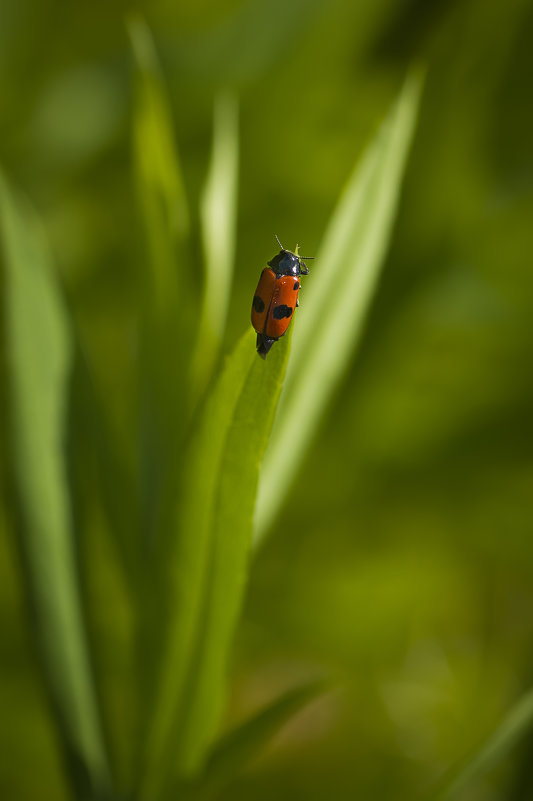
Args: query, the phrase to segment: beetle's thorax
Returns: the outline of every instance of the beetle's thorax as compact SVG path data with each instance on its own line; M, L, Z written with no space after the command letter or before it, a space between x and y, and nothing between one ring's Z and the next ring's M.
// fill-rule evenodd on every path
M287 275L290 276L297 276L301 274L300 260L297 255L289 251L283 250L267 263L277 276Z

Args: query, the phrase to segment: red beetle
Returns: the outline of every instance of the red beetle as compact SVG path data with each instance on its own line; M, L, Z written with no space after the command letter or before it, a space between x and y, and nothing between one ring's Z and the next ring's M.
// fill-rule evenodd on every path
M304 263L304 257L298 256L298 244L294 253L284 249L276 235L281 251L268 262L269 267L262 271L253 299L251 315L251 320L253 327L257 333L257 352L264 359L275 341L285 334L289 326L294 310L298 305L298 295L300 287L299 275L306 275L310 272Z

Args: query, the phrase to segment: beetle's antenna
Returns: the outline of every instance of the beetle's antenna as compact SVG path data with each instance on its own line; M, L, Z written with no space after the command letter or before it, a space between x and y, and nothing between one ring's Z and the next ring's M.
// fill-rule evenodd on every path
M314 260L315 257L310 257L300 256L298 250L299 252L299 246L297 243L295 251L295 255L297 256L300 261L310 260Z
M276 234L274 235L282 251L285 251L285 249L281 243L277 235Z

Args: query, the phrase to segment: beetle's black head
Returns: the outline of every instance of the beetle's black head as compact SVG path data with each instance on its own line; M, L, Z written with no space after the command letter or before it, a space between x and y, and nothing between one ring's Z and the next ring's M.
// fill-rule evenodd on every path
M278 239L278 243L282 250L267 263L278 277L284 275L297 277L302 274L306 275L310 272L302 259L298 254L298 244L296 247L296 252L292 252L284 249Z
M286 275L297 276L302 272L300 266L300 261L297 255L289 251L283 250L280 253L273 257L274 258L267 263L278 276Z

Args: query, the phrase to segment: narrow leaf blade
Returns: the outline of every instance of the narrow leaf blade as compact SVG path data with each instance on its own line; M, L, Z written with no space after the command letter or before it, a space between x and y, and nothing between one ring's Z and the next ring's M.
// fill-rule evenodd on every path
M194 382L198 392L202 392L208 380L223 337L231 289L234 263L238 173L238 110L236 97L228 90L219 94L215 101L214 118L213 146L210 166L201 201L201 221L205 268L205 282L194 365L195 373Z
M201 763L216 731L224 702L228 655L242 600L247 574L248 559L252 537L253 515L260 464L269 436L288 358L289 344L288 339L280 341L270 353L267 364L254 354L253 361L239 396L227 434L218 478L212 520L209 585L205 589L202 629L199 634L194 679L188 695L180 751L184 773L195 771Z
M150 30L141 16L135 13L128 16L128 27L134 59L133 162L141 226L145 245L140 274L139 309L139 348L140 466L142 548L159 536L156 525L165 477L173 467L190 414L188 383L182 380L189 370L195 309L194 285L188 273L189 262L185 255L189 225L189 216L180 161L173 126L171 107Z
M255 538L258 542L270 526L279 510L321 417L357 345L385 255L397 208L402 178L414 130L421 87L421 78L414 73L408 79L399 97L377 135L357 166L333 215L305 289L301 315L294 333L294 350L279 408L279 412L261 473L255 520ZM291 442L290 450L285 449L287 440Z
M471 782L483 775L506 756L512 749L533 727L533 690L529 690L514 706L495 731L475 753L452 771L441 783L435 794L430 797L436 801L446 801L453 798L460 791Z
M329 688L325 681L315 681L288 691L263 708L249 719L220 739L215 746L206 764L203 777L189 792L185 792L185 798L196 799L213 798L233 780L256 758L261 754L271 741L288 722L309 703Z
M171 618L155 715L148 743L148 771L144 789L146 798L156 796L165 773L171 768L184 776L199 770L217 726L223 699L228 655L244 588L247 557L251 540L253 510L259 465L275 410L288 354L289 339L279 343L267 362L260 361L255 352L255 334L251 329L241 339L226 363L206 402L185 456L186 472L181 489L175 540L166 559L170 572L169 581L172 597L169 613Z
M46 242L34 214L10 188L6 180L0 175L0 214L5 256L7 344L13 463L14 475L21 508L20 541L25 571L25 583L35 621L37 639L45 677L57 712L67 751L88 775L93 793L103 792L108 784L108 767L99 717L81 608L80 591L74 554L71 512L63 450L68 379L71 357L71 337L64 310L53 277Z
M158 206L170 231L181 237L187 234L189 226L189 216L180 163L173 130L171 113L165 90L151 33L143 18L138 14L131 14L127 21L136 67L134 122L134 154L140 191L147 201Z

